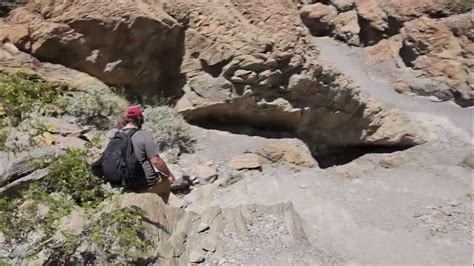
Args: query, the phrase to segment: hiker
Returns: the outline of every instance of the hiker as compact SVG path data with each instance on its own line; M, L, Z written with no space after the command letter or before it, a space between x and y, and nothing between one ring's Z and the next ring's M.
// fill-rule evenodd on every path
M168 168L166 164L159 155L160 149L153 139L153 135L149 132L141 129L144 119L141 109L137 106L132 106L127 109L124 115L125 119L124 127L114 136L108 145L102 157L101 165L102 175L105 180L113 184L122 186L131 191L141 193L149 192L156 193L167 203L169 198L171 184L175 181L175 178Z

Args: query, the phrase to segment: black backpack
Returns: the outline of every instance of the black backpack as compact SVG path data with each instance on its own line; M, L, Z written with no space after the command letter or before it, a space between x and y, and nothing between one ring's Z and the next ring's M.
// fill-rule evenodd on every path
M101 164L101 172L104 180L114 185L122 186L130 190L138 190L145 189L147 185L145 174L141 165L134 152L133 146L131 138L139 129L129 129L129 130L116 133L109 143L103 154Z

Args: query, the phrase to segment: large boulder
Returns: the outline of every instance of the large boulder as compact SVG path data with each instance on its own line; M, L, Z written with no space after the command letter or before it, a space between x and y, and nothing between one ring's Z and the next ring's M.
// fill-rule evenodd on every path
M396 1L374 0L355 0L355 4L359 17L362 30L360 38L363 43L367 45L372 45L385 38L398 34L403 26L403 23L423 16L438 17L444 17L456 14L467 12L472 8L472 4L467 1L421 0Z
M364 62L370 67L388 74L395 82L399 81L407 84L406 90L401 90L405 93L409 92L427 96L434 96L441 100L453 100L462 107L474 106L474 92L471 62L474 58L474 49L472 45L472 34L468 29L472 28L473 23L468 13L440 19L434 19L426 17L419 18L405 23L400 34L384 40L373 46L366 48ZM395 61L398 68L391 71L386 71L379 66Z
M291 167L295 166L298 167L313 167L317 165L317 163L306 146L298 142L294 141L288 141L266 140L262 145L262 146L258 152L262 157L273 163L288 165Z
M313 35L320 36L328 35L334 28L334 24L330 21L337 16L337 10L334 6L329 6L319 3L304 6L300 11L300 14L303 22L310 30Z
M1 166L0 171L0 186L3 186L29 174L33 172L38 169L44 168L50 164L53 160L64 153L64 151L53 147L42 147L44 148L39 148L26 152L16 154L1 152L0 157Z
M333 33L335 37L340 40L344 41L352 45L356 45L356 46L360 45L359 35L360 31L360 27L358 21L357 13L354 9L346 12L340 13L330 22L334 24Z
M451 95L448 94L448 98L455 98L460 105L470 106L474 104L474 88L469 83L472 68L471 63L474 58L474 50L469 46L463 46L461 42L455 34L463 31L467 28L473 25L471 20L470 26L461 25L455 31L449 28L450 19L439 21L425 17L423 17L406 23L402 31L403 42L400 51L400 56L406 65L415 69L422 70L425 75L442 80L449 86ZM464 17L465 22L469 21L469 17Z
M5 72L12 73L21 71L31 74L36 74L49 81L58 81L71 84L77 89L86 91L91 89L106 90L108 89L107 85L97 79L92 77L89 75L60 65L42 62L29 54L22 52L14 45L10 42L2 43L0 43L0 72ZM6 36L8 36L7 32L0 30L0 39ZM6 41L4 38L2 41Z
M64 65L89 74L98 78L109 85L128 88L153 89L159 88L163 91L169 88L174 80L178 79L182 53L183 31L181 25L157 6L135 1L46 1L33 1L24 8L17 9L11 12L6 24L19 24L28 27L27 43L22 38L12 40L21 50L29 52L41 60Z

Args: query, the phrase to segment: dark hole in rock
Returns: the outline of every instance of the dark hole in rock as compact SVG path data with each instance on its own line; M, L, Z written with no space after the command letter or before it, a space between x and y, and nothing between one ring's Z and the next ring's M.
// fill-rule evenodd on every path
M454 99L455 103L464 108L474 106L474 99L470 98L463 97L461 93L458 91L453 91L454 97Z
M229 63L231 59L229 59L213 65L208 65L206 61L202 60L200 60L201 65L203 70L209 74L214 77L217 77L222 73L223 67Z
M418 56L414 50L415 49L405 42L404 42L402 47L400 48L399 53L399 54L402 59L404 63L407 67L414 67L414 66L413 62L416 60L417 56Z
M9 12L14 9L18 7L20 7L26 5L28 1L26 0L2 0L4 1L0 1L0 17L4 17L8 16Z
M226 131L231 133L236 134L251 136L258 136L271 139L292 138L296 138L296 136L289 131L286 127L279 125L259 124L259 123L251 125L241 121L238 122L234 120L226 119L221 119L213 117L201 120L191 121L190 123L197 126L207 129Z
M396 35L400 33L400 29L404 26L402 21L394 17L389 16L387 22L388 20L388 29L383 33L387 36L385 37L390 37Z
M376 44L383 39L399 34L400 30L403 26L403 22L394 17L389 16L387 19L388 27L382 31L373 27L370 21L358 15L358 20L360 28L360 34L359 32L360 41L366 46L370 46Z
M438 19L444 18L449 16L449 12L445 12L448 10L438 10L434 12L431 12L427 15L431 18Z
M410 146L391 146L369 145L357 145L359 146L337 147L329 147L326 152L318 154L313 153L313 157L318 161L319 166L323 169L328 168L334 166L343 165L349 163L354 160L364 155L369 154L384 154L396 152L405 150L410 148Z
M294 138L300 138L294 134L295 131L285 125L281 125L272 123L252 123L237 119L206 117L207 118L191 121L189 123L207 129L226 131L234 134L238 134L250 136L258 136L271 139ZM366 154L383 154L406 150L413 146L391 145L393 146L371 145L341 146L332 146L326 147L323 142L320 146L309 143L302 139L308 146L312 153L312 155L322 169L328 168L333 166L344 165Z

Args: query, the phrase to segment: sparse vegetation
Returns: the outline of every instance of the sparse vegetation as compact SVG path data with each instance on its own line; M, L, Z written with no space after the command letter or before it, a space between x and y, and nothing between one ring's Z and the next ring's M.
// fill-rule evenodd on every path
M7 128L1 128L0 131L0 151L3 150L5 150L5 144L8 138L9 133L9 129Z
M473 9L474 5L474 0L444 0L448 8L456 12L457 13L463 13L468 12L468 11Z
M66 154L51 164L47 178L43 179L39 183L43 190L49 193L62 193L71 196L74 201L80 206L89 206L90 204L94 204L103 200L108 196L106 191L101 186L104 182L90 172L86 159L86 155L84 151L78 150L71 150Z
M35 146L36 144L36 139L34 138L36 133L25 131L21 131L16 128L5 128L5 139L3 143L3 147L0 149L7 151L19 152L27 150Z
M64 95L58 102L58 105L68 114L77 117L82 124L96 124L99 126L108 117L112 117L118 120L122 115L123 110L127 107L127 102L122 98L109 90L101 90L91 89L90 91L84 92L76 92Z
M165 159L166 159L166 162L170 164L177 164L179 163L179 159L180 159L178 155L174 153L170 153L172 154L168 154Z
M24 117L28 113L34 110L39 109L45 105L54 103L63 92L69 90L68 86L64 84L53 82L48 82L40 78L39 76L18 72L13 74L0 74L0 102L5 110L4 110L13 125L17 125Z
M144 235L145 229L143 221L143 211L136 207L126 207L128 208L117 209L108 213L103 213L97 223L96 223L88 230L88 234L92 243L96 244L102 252L102 257L107 261L111 261L118 257L129 263L133 262L139 258L138 255L142 257L150 251L146 248L150 246L145 239Z
M89 171L85 156L85 152L80 150L71 150L51 163L51 158L47 159L47 163L50 164L48 175L44 178L31 184L25 189L14 194L16 196L0 196L0 231L5 237L9 244L27 242L31 233L37 234L41 237L35 241L28 252L28 256L39 252L41 248L37 250L34 246L53 238L58 229L58 220L69 215L74 208L83 207L88 208L93 207L111 195L103 187L103 181L92 175ZM67 241L58 247L58 243L52 242L46 245L51 248L58 251L57 259L68 257L79 240L70 236ZM41 161L31 163L46 163ZM120 232L126 236L127 232Z
M69 214L74 207L73 201L67 196L59 194L49 194L36 185L31 185L21 198L2 197L0 200L0 230L5 236L7 241L16 243L20 243L26 240L30 232L36 231L42 236L40 241L50 238L55 233L56 229L55 221L64 216Z
M103 181L92 175L89 171L84 152L79 150L70 150L64 155L56 160L50 165L48 175L43 179L30 185L25 191L21 191L21 196L16 198L4 197L0 198L0 231L12 237L25 236L18 230L22 230L26 233L36 228L40 223L42 228L46 230L46 235L53 233L53 229L54 221L66 215L72 210L74 206L89 207L94 205L108 197L108 193L101 186ZM36 212L39 204L45 204L49 209L47 217L36 217ZM41 161L35 161L31 163L50 164L53 159L47 158L47 162ZM21 211L20 206L25 206L26 203L28 212Z
M185 121L173 108L166 106L160 106L158 107L145 109L144 114L146 120L145 127L153 133L156 141L162 149L177 148L182 152L192 152L194 147L195 140L191 137L189 125Z
M230 186L236 183L242 179L243 177L243 175L239 173L232 173L221 185L221 187L225 188Z
M0 232L1 232L6 235L11 235L12 225L11 227L13 214L14 212L16 207L13 201L10 197L1 197L0 200Z
M102 133L95 133L90 140L86 145L88 148L95 148L100 149L104 148L107 143L108 138L107 138L106 134Z

